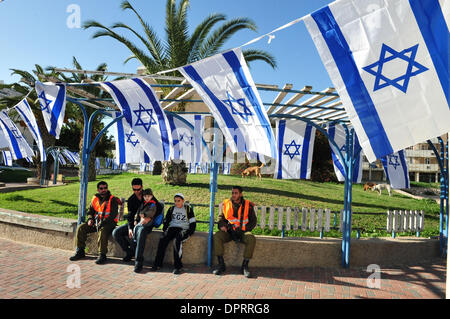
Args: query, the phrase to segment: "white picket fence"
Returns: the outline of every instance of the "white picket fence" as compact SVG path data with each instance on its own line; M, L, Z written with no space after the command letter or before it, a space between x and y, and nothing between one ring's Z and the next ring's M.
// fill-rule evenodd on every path
M396 210L392 211L387 211L387 223L386 230L389 232L418 232L423 231L424 227L424 220L425 216L423 211L411 210L399 211Z
M330 209L321 209L292 207L266 206L253 206L258 219L258 224L259 228L263 229L267 226L269 230L273 230L275 227L279 230L287 230L300 230L304 231L308 230L312 232L315 231L320 231L329 232L331 227L331 217L332 213ZM339 231L342 231L342 210L340 216ZM221 214L223 209L223 204L219 203L219 214Z

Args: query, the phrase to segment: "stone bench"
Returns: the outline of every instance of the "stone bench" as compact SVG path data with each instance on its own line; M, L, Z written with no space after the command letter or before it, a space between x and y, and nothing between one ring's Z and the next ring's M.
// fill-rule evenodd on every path
M341 267L341 239L329 238L283 238L257 235L255 251L251 263L251 267L276 267L281 268L318 267ZM12 240L68 250L67 258L75 251L74 236L77 224L75 220L24 213L0 208L0 237ZM350 266L366 266L370 264L387 265L420 262L439 257L439 239L416 238L412 237L406 238L402 237L397 239L387 238L379 238L351 240ZM183 262L186 266L190 264L206 264L208 253L208 232L197 232L183 245ZM225 245L225 261L228 266L241 267L244 245L231 242ZM159 239L162 233L161 229L155 229L147 238L144 260L147 265L151 265L155 256ZM122 258L125 254L111 236L108 247L108 257ZM88 235L87 245L88 253L97 254L97 232ZM173 255L172 248L170 244L166 251L164 263L172 268ZM217 262L213 257L213 265Z

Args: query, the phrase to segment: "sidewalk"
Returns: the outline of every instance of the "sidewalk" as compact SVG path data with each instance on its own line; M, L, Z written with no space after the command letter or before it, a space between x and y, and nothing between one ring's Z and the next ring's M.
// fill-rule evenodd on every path
M368 288L367 278L374 273L361 268L318 268L314 267L297 269L252 269L258 278L247 279L238 273L239 268L229 267L225 276L216 276L211 273L206 265L187 265L183 274L173 276L171 267L165 267L158 273L150 272L147 265L141 274L134 273L132 263L126 265L119 259L110 259L106 265L96 265L94 256L75 262L70 262L69 258L73 252L20 243L0 238L0 296L5 299L18 298L56 298L73 299L146 298L221 299L262 298L279 299L355 299L363 298L378 299L382 298L419 299L444 299L445 295L446 262L443 258L425 264L382 268L381 273L380 289ZM75 272L79 265L80 288L68 288L67 284L75 284ZM167 253L173 253L168 249Z

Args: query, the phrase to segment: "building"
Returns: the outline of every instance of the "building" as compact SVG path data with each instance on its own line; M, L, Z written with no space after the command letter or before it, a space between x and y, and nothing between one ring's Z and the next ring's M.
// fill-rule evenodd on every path
M425 142L426 143L420 143L406 149L405 152L406 159L408 166L410 181L423 182L439 182L440 178L440 171L438 161L432 149L429 144ZM363 168L363 180L368 181L386 181L386 177L384 171L381 161L377 160L374 164L369 164L364 155ZM431 140L431 141L440 154L441 147L437 137ZM443 139L445 145L448 139L448 135L444 135L440 137Z

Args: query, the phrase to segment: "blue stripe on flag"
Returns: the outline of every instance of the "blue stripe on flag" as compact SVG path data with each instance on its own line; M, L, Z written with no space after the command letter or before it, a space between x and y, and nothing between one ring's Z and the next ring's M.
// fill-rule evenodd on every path
M51 113L51 128L49 133L54 136L57 136L56 132L57 124L58 126L58 121L62 111L63 105L65 101L65 85L63 84L56 84L59 88L55 103L54 104Z
M286 122L285 120L280 120L278 126L278 168L277 179L282 179L282 171L283 161L282 163L283 158L282 153L283 155L282 149L283 151L283 144L284 136L285 132Z
M127 121L131 128L133 125L132 120L132 116L130 107L126 99L120 90L114 85L110 82L104 82L104 84L110 87L116 96L119 101L120 106L122 107L122 113Z
M449 76L449 67L448 63L449 57L449 52L448 48L450 41L450 33L438 0L409 0L410 5L413 12L422 35L424 39L440 81L442 87L450 109L449 90L450 85Z
M383 165L385 171L386 177L390 184L389 170L388 167L388 160L387 156L385 156L381 158L381 161Z
M148 163L150 163L150 159L147 153L144 151L144 163L150 164Z
M355 183L358 181L361 155L360 153L362 149L359 143L359 141L356 135L355 134L354 143L353 156L354 158L356 153L357 155L355 163L353 167L353 182ZM358 155L357 153L358 151Z
M333 148L329 147L331 148L331 153L333 162L336 167L341 173L344 178L345 178L345 171L343 167L341 162L340 162L339 158L333 149ZM334 139L335 135L336 128L334 124L330 124L328 132L330 139Z
M39 137L41 135L38 135L34 128L32 124L24 112L19 108L21 107L16 107L16 109L22 116L26 123L28 127L31 131L33 135L33 136L36 140L37 144L38 143Z
M400 159L400 161L402 165L402 167L404 178L405 183L404 184L405 186L403 187L408 188L410 187L409 183L409 179L407 166L405 158L405 155L403 150L402 150L398 152Z
M201 134L202 130L201 129L201 123L202 119L201 115L196 114L195 116L194 114L194 139L195 151L196 153L194 161L199 161L201 160L202 150L202 144L201 137L196 135L195 133Z
M0 120L7 131L9 138L13 147L15 157L18 159L23 158L23 156L20 150L20 148L17 141L15 137L9 128L4 121L0 118Z
M312 126L308 124L307 125L305 131L304 139L303 141L302 152L301 165L300 170L301 168L300 175L300 179L307 179L308 163L309 147L310 143L312 130Z
M252 87L248 82L246 78L241 64L239 60L234 51L230 51L223 54L224 57L232 69L238 82L241 87L247 98L250 102L253 107L261 125L262 125L264 129L269 143L270 143L272 159L276 157L276 148L272 141L274 141L272 129L270 123L266 119L264 115L260 104Z
M239 128L239 127L230 113L224 106L223 104L206 85L201 77L195 69L190 65L183 68L187 75L195 81L205 92L215 105L228 129L234 129L232 136L234 136L234 140L235 144L239 151L245 151L246 144L244 147L244 150L240 149L238 143L236 142L238 133L241 141L245 141Z
M175 159L179 159L181 155L180 144L179 138L174 121L174 117L171 115L168 114L166 115L169 123L170 129L172 133L172 141L174 149L174 157Z
M117 124L117 135L119 147L119 163L126 163L126 154L125 137L123 124L122 119L121 119L116 122ZM120 116L122 114L119 112L115 112L115 114L116 118Z
M325 41L336 64L356 112L363 127L376 158L393 153L392 147L374 105L361 77L349 46L329 8L330 7L326 7L311 14L319 29Z
M151 103L155 112L157 116L160 130L162 143L163 147L164 156L165 160L169 160L170 150L170 146L169 142L170 142L169 136L170 132L168 132L165 121L164 114L156 98L151 90L147 85L143 83L141 79L133 78L132 80L138 84L144 92Z

